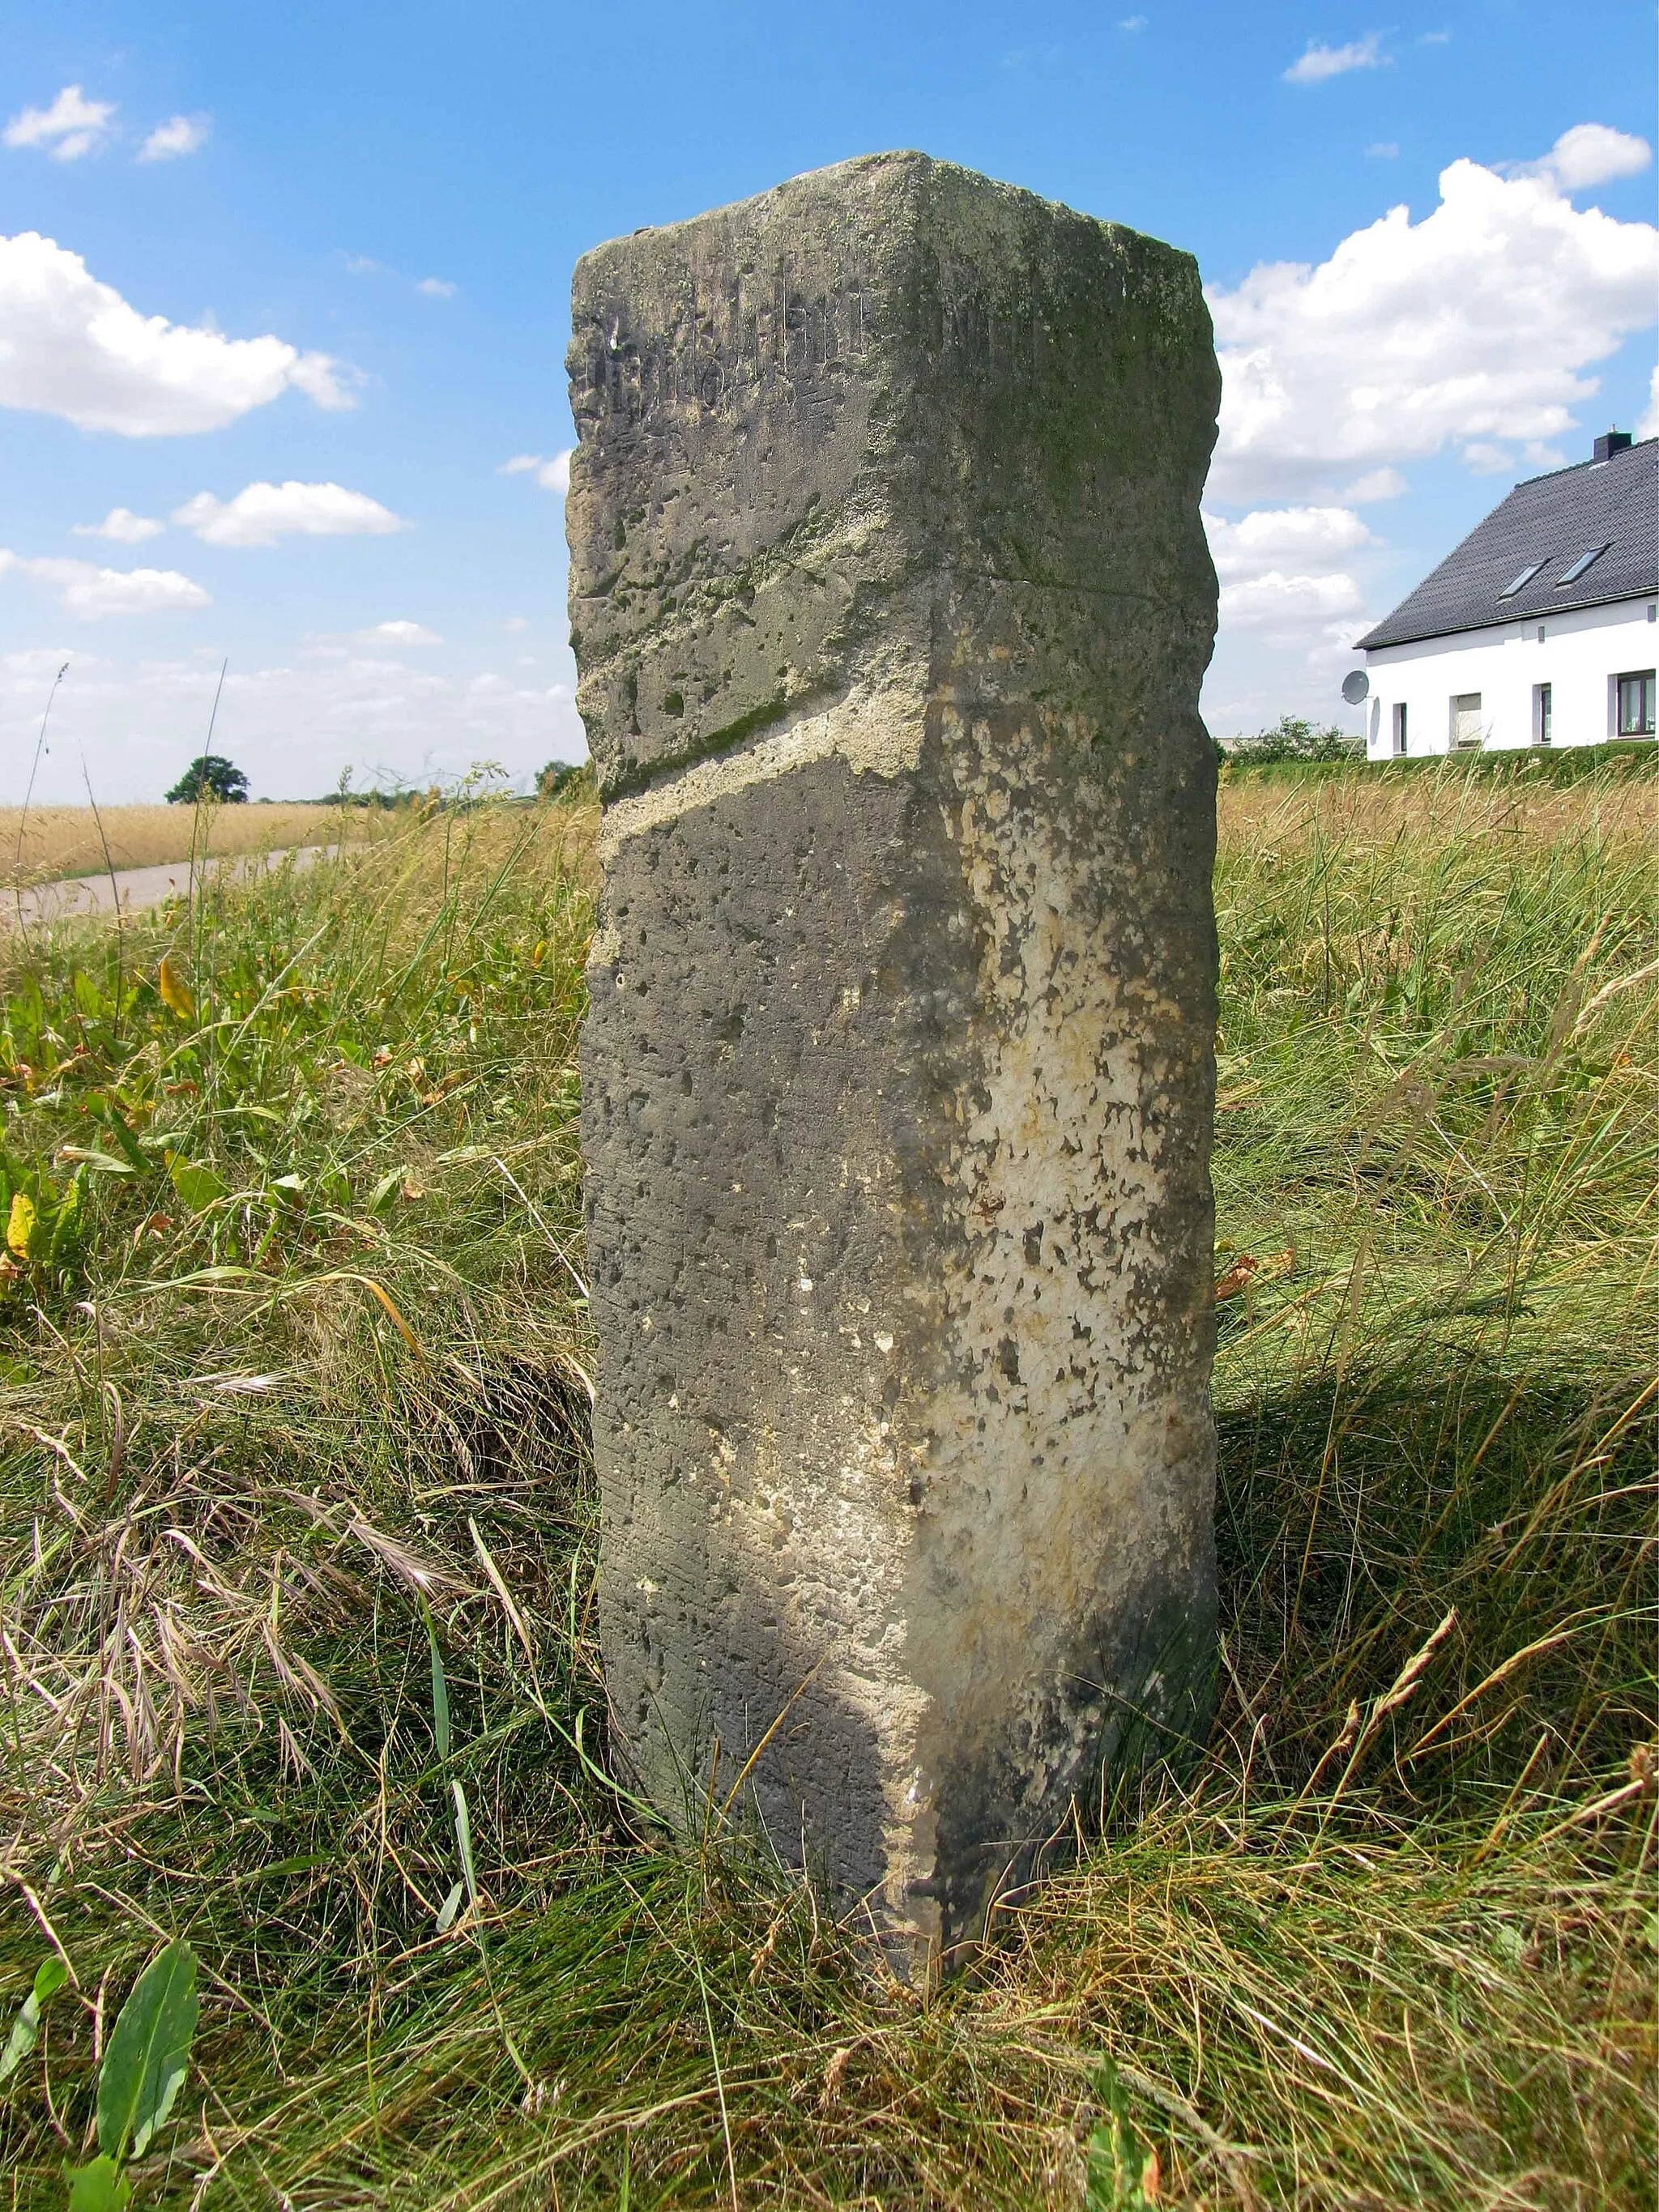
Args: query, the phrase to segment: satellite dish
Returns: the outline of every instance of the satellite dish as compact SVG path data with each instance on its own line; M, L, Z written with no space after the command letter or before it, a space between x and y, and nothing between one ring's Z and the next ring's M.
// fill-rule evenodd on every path
M1341 695L1345 702L1350 705L1358 705L1369 696L1369 675L1363 670L1354 670L1345 678L1341 686Z

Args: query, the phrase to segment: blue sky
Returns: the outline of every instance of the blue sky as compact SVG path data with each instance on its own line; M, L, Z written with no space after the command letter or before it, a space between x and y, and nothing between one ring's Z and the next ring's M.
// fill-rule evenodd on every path
M82 758L108 799L154 798L201 744L222 659L230 663L216 739L273 797L320 792L339 775L450 776L489 757L518 776L582 750L565 633L562 520L556 459L572 440L562 372L572 261L599 240L740 198L797 172L883 147L918 146L1193 250L1212 295L1230 392L1209 510L1224 605L1205 710L1224 734L1296 709L1334 714L1349 643L1522 476L1585 455L1595 430L1652 415L1654 31L1645 10L1472 0L1375 14L1365 6L854 4L836 8L285 5L150 3L5 9L0 179L0 801L20 798L47 687L66 659L38 797L79 798Z

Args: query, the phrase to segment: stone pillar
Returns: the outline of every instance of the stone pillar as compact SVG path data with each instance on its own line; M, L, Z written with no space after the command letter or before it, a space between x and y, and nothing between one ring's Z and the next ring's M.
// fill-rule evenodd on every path
M926 1975L1031 1868L1078 1795L1091 1808L1132 1758L1186 1753L1205 1725L1214 1636L1211 1356L1214 757L1196 710L1217 599L1199 511L1220 389L1195 264L1164 245L918 155L896 153L804 176L749 202L599 246L575 270L569 374L579 436L567 506L579 699L602 788L603 893L581 1053L589 1262L601 1358L595 1436L603 1501L599 1615L617 1759L665 1814L695 1829L725 1807L821 1873L904 1972Z

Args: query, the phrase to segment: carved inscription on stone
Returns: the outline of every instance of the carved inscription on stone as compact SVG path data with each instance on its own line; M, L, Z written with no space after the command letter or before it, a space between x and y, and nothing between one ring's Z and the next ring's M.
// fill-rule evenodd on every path
M842 282L830 292L808 295L792 287L790 263L784 258L767 278L738 276L714 298L689 268L684 276L684 311L669 330L629 328L619 317L609 331L588 336L584 365L576 376L591 403L608 416L648 427L663 413L684 408L700 414L740 413L757 393L809 384L836 364L861 357L867 347L872 306L866 284L856 279Z

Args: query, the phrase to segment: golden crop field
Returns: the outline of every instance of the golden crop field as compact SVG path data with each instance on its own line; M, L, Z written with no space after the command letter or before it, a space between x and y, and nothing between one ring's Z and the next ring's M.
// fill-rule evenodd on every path
M0 875L7 884L31 885L66 878L101 873L112 861L117 870L185 860L194 849L212 857L341 842L342 810L317 803L228 805L199 812L190 805L143 805L100 808L64 806L29 809L0 808ZM376 809L351 808L344 813L347 841L373 835L388 818ZM107 860L100 835L99 817L108 845Z

